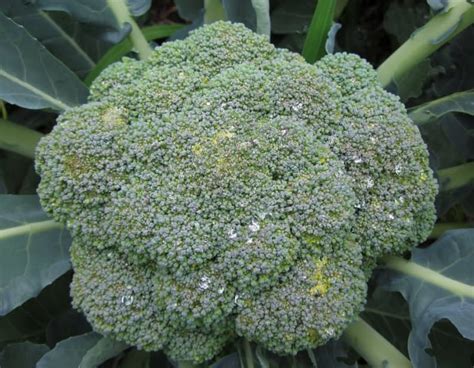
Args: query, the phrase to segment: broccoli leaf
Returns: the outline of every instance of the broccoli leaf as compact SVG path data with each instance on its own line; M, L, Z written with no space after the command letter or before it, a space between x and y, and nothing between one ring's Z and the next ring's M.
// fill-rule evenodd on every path
M454 230L449 232L428 248L422 249L415 249L412 254L411 262L408 262L406 267L393 267L389 259L388 267L393 268L383 274L385 288L392 291L399 291L408 302L411 316L412 328L408 341L408 349L411 360L416 367L436 367L435 357L429 355L425 350L432 347L428 336L434 324L440 320L447 319L455 326L464 338L474 340L474 285L474 274L471 269L474 261L474 230ZM418 271L407 273L407 268Z
M28 196L0 195L0 315L6 314L30 298L37 296L42 289L70 269L69 254L70 237L61 226L50 220L41 208L37 196Z
M51 341L47 341L47 328L49 324L70 308L69 298L69 285L71 281L71 273L68 272L50 285L44 288L38 297L29 300L6 315L0 318L0 349L7 344L27 340L37 342L48 342L48 345L52 346Z
M0 366L7 368L34 368L36 363L49 349L46 345L42 344L37 344L27 341L19 343L11 344L5 347L4 349L0 354Z
M90 332L92 328L83 314L71 308L65 311L56 317L49 321L45 329L45 336L48 346L55 346L59 342L67 338L74 336L81 335L85 333Z
M203 10L204 6L204 0L175 0L176 7L181 18L186 19L184 20L192 21L202 15Z
M129 347L127 344L113 340L107 337L102 337L84 356L79 364L79 368L93 368L98 366L107 360L113 357L118 354L122 351Z
M116 19L108 5L106 0L78 0L74 1L64 0L38 0L37 2L40 8L47 10L58 11L64 11L70 14L79 21L86 23L90 23L116 30L120 30L123 26L117 23ZM151 6L151 0L127 0L130 13L134 16L139 16L145 14Z
M257 30L257 16L253 6L251 0L221 0L228 18L230 21L243 23L249 28L253 30Z
M86 354L92 349L101 341L102 337L100 334L94 332L90 332L82 335L71 337L58 343L54 348L43 356L37 363L36 368L63 368L66 361L69 368L78 368Z
M0 9L6 16L10 18L18 24L24 26L29 33L39 41L56 57L60 60L73 71L81 77L96 65L96 62L111 44L100 39L101 31L99 27L86 27L72 18L67 14L63 12L47 12L39 8L36 3L26 2L21 1L15 2L4 0L0 0Z
M0 98L10 103L33 109L50 108L57 110L64 110L70 107L85 102L88 92L85 86L72 71L50 53L39 41L34 38L21 26L17 24L0 12L0 59Z
M241 366L239 356L237 352L230 354L220 359L211 366L210 368L241 368Z
M432 101L413 108L409 110L409 116L415 123L419 125L427 123L437 119L451 112L457 112L474 115L474 90L455 93Z

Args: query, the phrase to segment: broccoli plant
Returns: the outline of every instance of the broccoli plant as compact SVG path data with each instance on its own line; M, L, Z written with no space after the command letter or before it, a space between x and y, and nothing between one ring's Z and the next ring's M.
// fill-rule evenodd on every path
M270 9L268 2L205 1L194 5L176 1L181 17L193 21L190 26L166 25L140 27L133 17L145 14L150 4L145 1L78 1L90 10L59 1L40 1L36 4L0 4L0 27L27 46L25 50L6 38L0 46L10 57L0 62L0 96L9 104L0 123L0 147L8 153L1 167L0 186L6 194L1 195L0 243L0 327L7 331L0 338L0 364L8 368L20 366L54 367L68 364L74 367L118 366L177 366L310 367L349 366L363 362L375 367L443 366L446 354L437 353L437 339L427 337L441 320L450 320L460 338L455 348L466 350L473 338L474 286L469 267L472 257L473 230L452 231L424 250L414 248L448 229L469 227L470 211L458 205L440 214L439 198L458 197L472 186L472 162L436 169L436 147L423 127L452 111L473 114L467 92L427 102L408 110L396 92L406 87L406 78L419 64L474 21L474 6L461 0L435 5L431 20L376 68L352 51L330 52L337 45L333 20L353 10L346 2L319 0L300 54L270 42L269 36L285 1ZM75 69L63 52L65 45L46 42L58 32L90 65ZM11 115L42 108L43 112L26 127L6 119ZM103 52L86 53L84 37L94 32ZM26 16L55 25L47 36L39 33ZM30 178L16 183L11 164L19 161ZM92 23L82 35L64 33L80 21ZM31 317L32 303L44 305L50 317ZM398 326L384 315L407 322L407 332L391 333ZM173 34L174 39L151 49L148 41ZM61 295L62 305L52 305L46 293ZM460 367L470 359L468 355L454 354ZM77 349L77 354L66 363L68 349ZM33 167L27 159L18 161L16 154L35 159ZM20 363L22 352L31 356L31 361ZM71 326L72 332L62 332L61 325ZM51 288L62 283L63 294ZM38 66L34 57L48 61Z

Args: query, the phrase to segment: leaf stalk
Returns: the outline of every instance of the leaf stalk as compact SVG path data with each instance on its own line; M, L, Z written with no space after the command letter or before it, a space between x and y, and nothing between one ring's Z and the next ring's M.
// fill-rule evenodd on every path
M465 297L474 299L474 286L469 285L447 277L438 272L396 256L387 256L382 259L385 264L385 267L419 279L423 281L448 291L451 293L461 297Z
M11 151L29 158L34 158L35 154L35 149L38 142L44 135L33 130L12 122L6 120L0 119L0 149Z
M368 362L371 367L376 368L394 367L401 368L411 368L412 366L411 362L387 340L372 327L362 319L358 319L350 325L348 327L344 332L342 338L348 344L364 358Z
M117 20L120 24L127 23L131 25L131 31L129 37L138 53L139 57L143 60L148 58L151 54L152 50L140 29L130 13L127 6L126 0L106 0Z
M387 86L393 81L397 79L422 61L474 22L474 6L466 0L450 0L446 6L445 10L436 15L423 26L414 32L406 42L401 45L398 49L379 66L377 70L378 78L383 87Z

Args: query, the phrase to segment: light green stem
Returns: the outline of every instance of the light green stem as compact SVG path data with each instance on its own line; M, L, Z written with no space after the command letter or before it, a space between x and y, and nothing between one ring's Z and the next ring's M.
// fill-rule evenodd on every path
M144 59L148 58L152 54L152 50L149 45L137 24L131 15L128 9L127 5L126 0L107 0L108 4L115 16L117 20L120 24L125 23L129 23L131 27L131 32L129 36L133 44L139 55L140 59Z
M256 15L256 32L260 34L265 35L270 41L271 31L270 5L270 0L251 0L252 5Z
M34 158L35 152L35 148L38 142L43 136L42 134L33 130L11 122L6 120L0 119L0 149L2 149L17 153L29 158Z
M245 367L248 368L255 368L254 363L253 355L251 346L248 340L244 338L243 342L243 346L245 355L246 365Z
M460 223L441 223L435 224L433 230L428 238L432 239L436 239L443 235L445 232L450 230L457 229L474 228L474 224L472 223L458 222Z
M205 24L209 24L220 20L225 20L226 16L224 8L221 2L221 0L205 0L204 3L204 10L205 8L204 17L204 22Z
M344 341L348 344L366 360L372 368L408 368L412 367L411 362L387 340L366 322L361 319L359 319L347 327L343 334Z
M388 58L377 68L379 82L384 86L388 86L391 82L404 74L438 49L474 22L474 6L465 0L449 0L446 11L436 15L424 26L413 33L407 41L403 44Z
M474 181L474 162L471 162L463 164L457 166L439 170L437 173L441 186L441 191L448 191L460 188Z
M430 269L396 256L387 256L382 259L386 267L416 278L448 291L453 294L463 297L474 298L474 286L469 285L447 277L437 272Z
M54 229L59 229L64 226L52 220L47 220L43 221L26 224L0 230L0 240L4 240L12 237L30 234L35 233L45 232Z

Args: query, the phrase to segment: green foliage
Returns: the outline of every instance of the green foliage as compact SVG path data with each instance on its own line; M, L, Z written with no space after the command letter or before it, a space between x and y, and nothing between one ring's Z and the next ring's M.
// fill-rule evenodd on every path
M447 230L473 226L474 207L472 99L473 5L463 0L374 2L367 0L335 1L334 15L320 16L321 25L339 21L330 31L309 27L315 8L325 5L325 1L251 0L174 1L180 16L191 24L180 24L172 2L143 0L52 0L18 1L0 0L0 116L0 310L0 367L50 367L207 367L290 368L407 366L451 368L471 366L474 343L472 320L472 229L452 232L431 244ZM330 55L310 67L297 55L276 49L264 39L248 32L236 38L218 24L198 31L183 41L161 45L153 53L146 42L162 38L181 39L193 29L220 18L240 23L270 38L273 45L301 52L306 39L308 53L353 52L380 67L379 77L407 105L409 118L398 98L377 87L377 74L361 58L345 53ZM70 299L69 238L40 208L36 195L39 178L33 166L46 170L39 191L46 209L73 232L72 260L75 268ZM419 130L429 151L429 163L441 187L436 199L438 222L423 247L414 251L410 261L392 255L405 254L427 237L435 215L432 204L435 191ZM38 139L46 133L45 139L36 162L32 162ZM372 280L366 283L381 256L393 254L375 269ZM55 111L64 111L57 123Z
M86 100L87 90L75 74L57 59L23 28L1 13L0 14L0 51L2 55L15 55L15 57L2 57L0 61L0 97L9 103L17 104L24 107L35 109L48 107L60 111L72 106L82 103ZM19 50L17 45L22 43L23 47Z
M48 219L46 215L41 208L37 196L18 196L0 195L0 202L1 213L0 222L0 315L6 314L27 300L39 294L42 289L67 271L70 267L68 250L70 242L68 234L63 231L62 226Z
M471 317L474 313L474 276L471 271L474 254L472 245L474 238L474 230L455 230L448 233L427 249L415 249L412 253L411 263L395 263L391 260L387 260L387 267L392 270L388 275L389 279L383 286L389 290L401 292L408 303L413 324L409 339L408 348L413 363L419 367L432 367L435 359L424 353L425 349L432 347L427 337L433 325L440 320L448 319L466 339L474 340L474 325Z
M71 337L60 342L51 350L42 356L42 358L37 362L36 367L39 368L62 368L67 361L68 366L72 368L78 368L82 366L89 368L95 367L98 365L81 365L85 358L88 360L91 358L86 358L87 354L92 350L96 350L98 345L100 344L103 338L98 334L94 332L90 332L82 335Z
M0 354L0 363L2 367L13 368L34 368L37 362L49 349L46 345L40 344L35 344L27 341L25 342L17 343L6 346Z
M0 10L8 17L18 24L24 26L29 33L39 41L57 58L63 61L65 65L81 77L94 67L97 61L100 57L110 45L110 42L100 39L100 31L88 28L65 13L53 12L55 13L48 13L32 2L2 0L0 3Z

